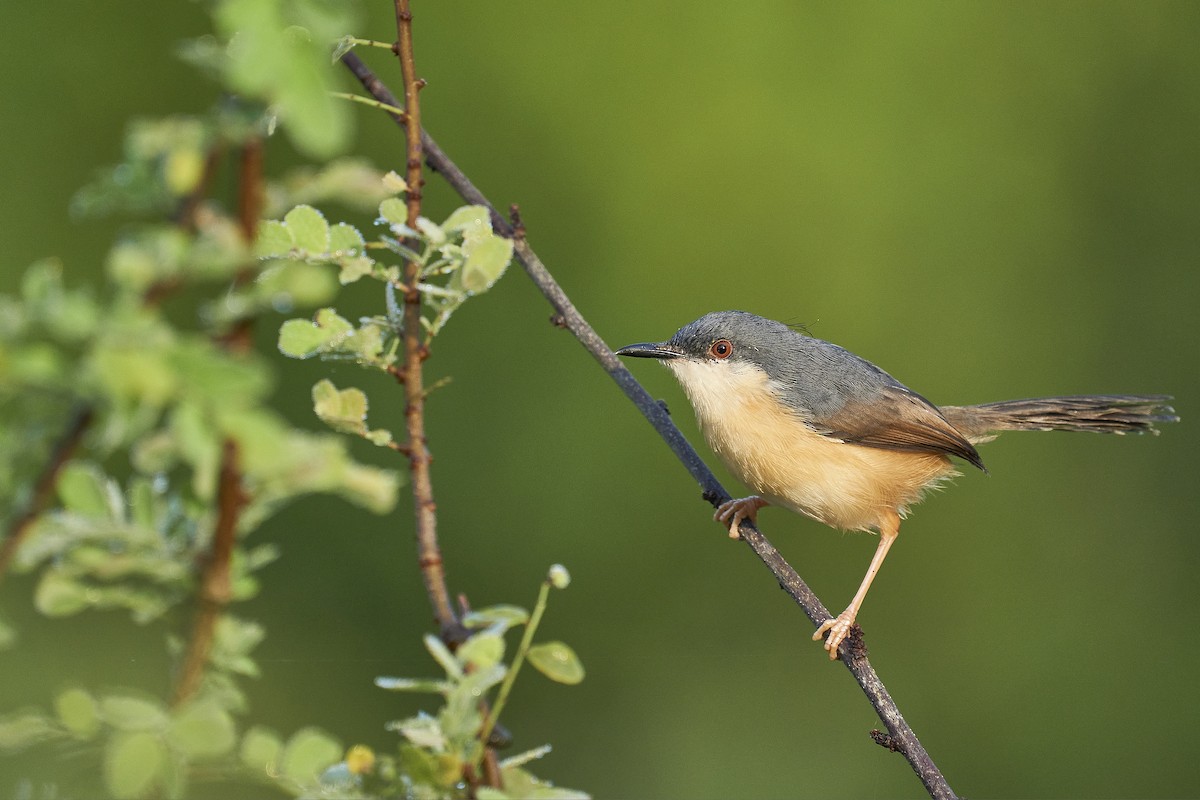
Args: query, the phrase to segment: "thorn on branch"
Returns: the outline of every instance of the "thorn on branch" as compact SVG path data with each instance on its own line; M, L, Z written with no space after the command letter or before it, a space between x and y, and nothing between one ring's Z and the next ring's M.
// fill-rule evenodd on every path
M559 329L566 329L568 326L565 318L562 314L557 313L550 315L549 320L550 324Z
M868 651L863 636L863 629L856 623L851 626L850 632L845 642L847 651L851 659L856 661L868 658Z
M520 214L519 206L516 204L511 204L509 208L510 221L512 229L512 238L515 240L524 240L526 236L526 229Z
M415 86L418 91L426 87L428 83L426 79L422 78L418 78L414 83Z
M706 502L714 506L717 506L723 501L719 493L711 489L706 489L702 495L702 499Z
M874 728L870 733L871 738L877 744L892 752L901 752L902 749L898 742L888 733Z
M671 412L667 403L664 399L659 399L656 401L658 405L667 416L671 416Z

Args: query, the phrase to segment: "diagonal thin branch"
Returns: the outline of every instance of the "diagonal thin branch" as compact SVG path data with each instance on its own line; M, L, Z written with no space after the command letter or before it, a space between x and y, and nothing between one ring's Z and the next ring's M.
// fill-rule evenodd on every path
M514 251L525 270L560 316L562 325L569 329L649 421L703 490L703 497L715 506L731 497L684 437L659 403L647 393L575 307L525 240L523 230L513 228L426 132L422 131L423 152L428 165L443 176L465 201L488 207L495 231L514 239ZM888 732L890 745L905 757L933 799L946 800L957 797L899 710L868 659L858 628L839 648L839 657L860 685ZM749 521L743 521L740 528L741 537L769 569L783 590L796 602L815 626L832 617L820 600L774 547ZM348 52L341 60L377 100L395 106L395 98L356 55Z
M34 521L45 508L55 487L62 468L69 462L93 419L94 412L90 404L80 403L73 411L66 429L55 445L52 455L35 482L29 501L25 509L10 523L8 532L0 546L0 580L2 580L13 558L31 529Z

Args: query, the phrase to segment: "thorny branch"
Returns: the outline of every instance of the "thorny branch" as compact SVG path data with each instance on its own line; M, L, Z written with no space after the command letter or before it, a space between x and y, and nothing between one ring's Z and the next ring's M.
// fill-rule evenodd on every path
M570 330L654 427L702 489L704 498L715 506L731 497L673 423L664 408L649 395L581 315L525 240L522 230L519 235L425 131L421 133L425 161L449 183L466 202L487 206L496 232L514 239L514 251L522 266L556 311L555 319ZM839 656L868 698L888 732L888 746L905 756L931 797L940 800L957 797L902 715L869 661L858 627L839 649ZM769 569L783 590L796 602L815 626L833 617L801 578L751 522L743 521L740 528L742 539ZM341 60L378 101L396 106L396 99L356 55L348 52Z
M2 580L16 552L32 528L32 523L48 504L61 470L71 460L93 418L94 412L90 405L81 402L73 411L65 431L57 442L49 460L35 482L32 493L25 509L10 523L8 532L0 546L0 580Z
M405 261L400 289L403 294L403 329L404 359L401 383L404 389L406 404L405 414L408 452L412 482L418 562L427 593L443 638L453 639L457 634L459 625L446 584L443 562L437 535L437 518L430 470L431 456L427 446L424 416L424 392L422 364L427 354L422 338L421 311L421 295L418 286L420 265L414 261ZM404 117L398 119L406 131L407 225L416 230L421 205L422 167L422 142L418 93L423 83L415 74L412 33L412 17L408 0L395 0L398 39L393 49L400 61L404 85ZM393 97L390 105L399 107L400 103Z

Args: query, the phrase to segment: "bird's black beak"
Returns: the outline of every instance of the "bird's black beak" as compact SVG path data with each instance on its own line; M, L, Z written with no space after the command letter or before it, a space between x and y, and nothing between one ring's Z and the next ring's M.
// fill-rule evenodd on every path
M671 359L682 357L684 353L677 347L667 342L661 343L642 343L629 345L616 351L616 355L644 358Z

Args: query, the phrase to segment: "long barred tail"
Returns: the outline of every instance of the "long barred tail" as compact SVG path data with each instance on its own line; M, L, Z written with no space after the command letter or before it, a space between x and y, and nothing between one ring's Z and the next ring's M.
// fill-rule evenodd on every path
M1173 398L1167 395L1090 395L1017 400L961 407L951 406L940 408L949 422L970 440L981 441L1000 431L1013 430L1060 430L1123 434L1130 433L1159 433L1154 423L1178 422L1179 418L1167 403Z

